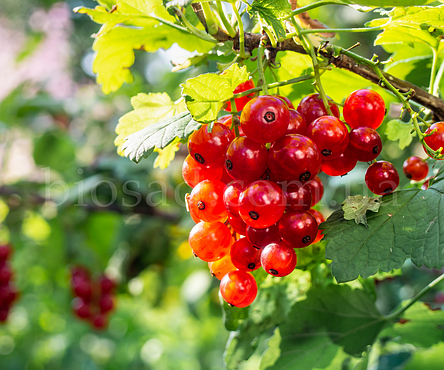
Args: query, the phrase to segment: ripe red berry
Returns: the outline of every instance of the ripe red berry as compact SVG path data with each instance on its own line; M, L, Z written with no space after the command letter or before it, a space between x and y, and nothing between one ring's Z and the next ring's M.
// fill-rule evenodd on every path
M3 261L7 260L12 252L12 249L10 245L6 244L2 245L0 245L0 262Z
M307 185L303 186L298 182L291 182L288 184L284 182L282 185L287 201L286 210L309 210L311 206L312 200L311 190Z
M189 155L185 159L183 164L182 171L182 175L184 180L186 184L193 188L200 182L204 180L220 180L224 171L223 167L211 168L207 168L201 165L196 161Z
M315 218L311 213L304 211L289 211L284 214L278 223L279 233L283 241L294 248L302 248L311 244L316 238L318 230L318 225Z
M75 315L82 319L85 319L90 317L90 305L80 297L75 297L77 298L74 298L71 304Z
M220 222L200 222L193 227L189 235L189 243L194 255L207 262L215 261L225 256L229 251L232 241L232 237L230 231L226 225Z
M325 116L329 114L326 109L322 99L319 94L312 94L303 98L298 105L297 110L305 119L308 125L316 119L322 116ZM336 104L328 97L330 109L335 117L340 118L339 110Z
M75 295L82 298L86 301L88 302L91 300L92 294L92 289L91 282L88 280L81 278L76 278L78 279L73 279L72 284L73 290Z
M367 169L365 176L365 182L368 188L374 193L380 195L384 195L392 193L396 189L399 184L399 177L398 173L396 169L390 162L383 161L379 161L370 165Z
M246 229L248 225L239 217L240 218L237 217L229 216L228 219L230 225L235 232L240 235L245 236L246 234Z
M344 105L343 112L344 118L351 128L354 128L360 126L368 126L377 129L383 122L386 110L384 101L378 93L374 91L366 89L362 89L352 92L346 99Z
M231 257L229 252L228 254L219 260L213 262L209 262L208 264L211 274L220 280L229 272L232 271L237 270L236 265L235 267L232 261L231 262Z
M228 146L234 138L234 135L231 130L222 124L216 122L214 125L211 134L208 130L209 125L204 125L198 130L192 133L188 142L188 150L193 159L202 165L208 168L213 168L222 167L224 164L224 157Z
M246 230L246 236L252 245L257 249L262 249L269 244L279 242L280 238L277 223L266 228L256 228L248 226Z
M272 175L279 181L299 181L303 183L313 179L319 173L321 165L321 155L315 143L308 137L300 135L285 135L273 144L269 152L268 165Z
M270 275L281 277L286 276L293 272L296 266L297 262L297 257L294 249L282 243L271 243L265 247L262 251L261 256L261 265L267 273L272 274Z
M440 148L443 148L442 154L443 153L444 155L444 122L435 122L437 123L433 123L425 132L425 136L431 134L430 136L426 136L424 139L425 143L433 150L436 151ZM426 147L424 145L424 149L429 157L432 157L427 151ZM431 133L434 131L435 131L432 135Z
M242 112L241 117L241 127L248 138L259 143L269 143L275 141L284 135L289 123L289 111L285 102L277 97L271 96L259 96L248 103Z
M293 109L289 109L290 119L289 124L285 133L285 135L292 134L296 134L305 135L308 126L306 121L302 116L300 113Z
M348 130L344 123L335 117L331 116L323 116L313 121L307 128L306 136L310 137L316 144L321 154L324 161L335 159L346 150L349 140Z
M0 262L0 285L7 284L10 280L13 274L13 272L10 264L6 261L2 262Z
M220 292L224 300L229 304L236 307L240 307L240 308L249 306L254 300L257 294L257 285L253 276L245 270L235 270L227 273L222 279L220 285Z
M407 158L403 164L403 172L407 178L416 181L420 181L426 178L428 174L429 170L428 163L421 158L416 156L412 156Z
M106 275L102 275L99 279L99 281L101 292L102 294L106 294L112 292L115 288L116 286L113 280L112 280L108 277Z
M107 327L108 323L107 316L104 314L95 314L91 319L91 323L94 329L101 330L105 329Z
M324 186L321 180L317 175L313 180L307 183L306 186L310 188L311 193L312 197L311 207L312 207L318 203L322 199L324 192Z
M249 225L256 228L266 228L276 223L281 217L285 210L286 202L285 196L281 188L275 183L265 180L259 180L249 185L241 194L239 198L239 202L240 206L239 210L241 218Z
M313 242L312 244L314 244L320 241L323 237L323 235L322 230L319 229L319 225L324 222L325 222L325 218L324 217L320 211L314 209L310 209L309 211L315 218L318 225L318 232L316 238Z
M380 153L382 149L382 142L380 136L376 130L370 127L366 126L360 126L352 129L349 134L349 148L351 152L356 158L359 161L365 162L369 162L377 158Z
M233 178L250 182L260 179L267 167L268 155L268 150L265 145L251 140L246 137L238 137L230 144L227 150L225 164L225 168L228 174Z
M237 111L239 111L243 110L246 104L254 97L254 93L252 93L240 98L236 98L235 101ZM247 81L240 84L234 89L233 94L235 94L240 93L246 91L255 87L254 85L254 81L250 79L250 80ZM225 110L229 112L232 110L230 101L227 102L227 107Z
M231 129L232 123L232 115L230 114L231 115L226 115L219 118L216 122L220 123L226 126ZM245 135L240 125L238 125L238 128L239 136L245 136ZM233 127L232 131L235 135L235 130Z
M332 161L324 161L321 167L321 171L330 176L344 176L349 172L354 169L357 163L357 160L351 152L348 146L344 153L342 153L339 157Z
M240 217L239 210L239 197L241 193L245 190L248 184L244 181L240 180L235 180L228 183L224 191L223 198L224 205L226 209L230 215L236 217Z
M279 98L284 101L285 101L286 104L289 109L293 109L293 110L295 109L293 104L290 99L284 96L278 95L275 96Z
M197 218L203 221L210 222L223 221L227 218L228 214L223 202L223 195L225 186L226 185L219 181L204 180L195 186L189 197L189 209Z
M6 322L7 319L9 314L9 307L5 308L0 309L0 322L2 323Z
M234 265L239 269L245 269L251 271L258 269L261 265L260 264L260 260L261 250L256 248L251 244L247 238L241 238L234 243L231 248L230 253L231 259Z
M100 298L99 303L100 312L102 313L106 313L112 311L114 307L114 302L111 295L107 294L105 294Z

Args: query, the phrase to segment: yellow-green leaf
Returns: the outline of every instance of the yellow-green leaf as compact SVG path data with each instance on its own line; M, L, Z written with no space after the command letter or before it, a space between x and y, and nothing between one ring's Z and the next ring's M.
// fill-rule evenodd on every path
M403 122L399 120L392 120L387 123L387 127L385 133L388 139L394 141L399 140L399 146L401 150L410 145L413 138L416 134L415 132L411 133L413 126L409 124Z
M381 205L378 198L371 198L367 196L357 195L355 196L349 196L342 204L342 208L344 212L344 219L349 220L355 220L356 224L362 223L366 227L368 227L366 213L368 211L378 212Z
M154 163L154 168L166 169L174 158L175 157L175 153L179 150L180 143L180 139L176 139L174 142L168 145L163 149L155 148L154 151L158 153L158 155Z

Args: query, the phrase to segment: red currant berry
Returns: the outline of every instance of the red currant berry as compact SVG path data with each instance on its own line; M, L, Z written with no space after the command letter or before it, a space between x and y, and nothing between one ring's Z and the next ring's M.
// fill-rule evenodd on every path
M257 285L253 276L245 270L235 270L227 273L222 279L220 285L220 292L224 300L229 304L236 307L240 307L240 308L249 306L254 300L257 294Z
M248 103L242 112L241 117L241 127L248 138L259 143L269 143L275 141L284 135L289 123L289 111L285 102L277 97L271 96L259 96Z
M9 315L9 306L8 308L4 308L0 309L0 322L2 323L6 322L7 319Z
M279 98L282 100L286 103L288 108L294 110L295 108L293 104L290 99L284 96L278 95L275 96Z
M89 280L83 279L74 279L73 282L73 290L75 295L82 298L86 301L88 302L91 300L92 294L92 288L91 283Z
M188 142L188 149L191 157L203 166L210 168L222 167L224 164L224 157L228 146L234 138L234 135L231 130L222 124L215 122L211 134L208 130L208 125L205 125L191 135Z
M309 211L315 218L318 225L318 232L316 238L313 242L312 244L314 244L320 241L323 237L323 235L322 230L319 229L319 225L324 222L325 222L325 219L321 212L318 212L320 211L314 209L310 209Z
M0 285L2 285L7 284L10 280L13 274L12 268L11 268L10 264L6 261L2 263L0 263Z
M189 209L197 218L203 221L209 222L224 221L228 215L223 202L223 195L225 186L226 185L219 181L204 180L195 186L189 197Z
M267 273L272 274L270 275L281 277L286 276L293 272L296 266L297 262L297 257L294 249L282 243L271 243L265 247L262 251L261 256L261 265Z
M268 151L265 145L256 142L245 137L237 137L230 145L227 150L225 164L225 168L227 172L232 178L251 182L259 179L264 173L267 167L268 155Z
M240 217L239 210L239 197L241 193L245 190L248 185L249 184L241 180L235 180L228 183L224 191L223 198L224 205L226 209L230 215L236 217Z
M209 262L208 264L211 274L220 280L229 272L232 271L237 270L236 265L235 267L232 261L231 262L231 257L229 253L228 254L219 260L213 262Z
M11 254L12 253L12 249L10 245L6 244L2 245L0 245L0 262L3 261L7 260Z
M320 117L325 116L329 114L326 109L322 99L319 94L312 94L303 98L298 105L297 110L305 119L308 125L316 119ZM328 97L330 109L335 117L340 118L339 110L336 104Z
M303 186L298 182L291 182L287 184L284 182L282 185L287 201L286 210L309 210L311 206L312 198L311 191L308 186Z
M114 302L111 295L107 294L105 294L100 298L99 303L100 312L102 313L106 313L112 311L114 307Z
M201 222L195 225L190 232L189 237L189 243L194 255L207 262L215 261L225 256L229 251L232 241L232 237L229 228L224 224L220 222Z
M232 246L230 252L231 259L234 265L239 269L245 269L251 271L258 269L261 265L260 264L260 260L261 250L256 248L249 242L247 238L243 238L236 241Z
M73 299L72 304L72 308L76 316L82 319L85 319L90 317L90 305L81 298L77 297Z
M444 151L444 122L437 122L433 124L425 131L425 135L429 135L431 136L426 136L424 139L425 143L433 150L436 151L441 148L443 148L443 153ZM426 147L424 145L424 149L429 157L433 157L427 151ZM432 135L432 131L435 131Z
M116 285L115 282L105 275L103 275L99 278L99 282L101 291L102 294L106 294L111 292L115 289Z
M432 178L427 179L422 185L421 188L423 190L427 190L429 188L430 180Z
M324 186L321 180L317 175L313 180L307 183L306 186L310 188L311 193L312 197L311 207L312 207L318 203L322 199L324 192Z
M87 268L86 268L82 266L76 266L71 268L71 283L72 283L77 279L90 280L90 274Z
M9 284L1 286L0 287L0 308L5 308L10 306L18 297L18 292L14 284L9 283Z
M239 210L241 218L249 225L256 228L266 228L276 223L281 217L285 210L286 200L285 196L282 190L277 184L270 181L260 180L249 185L241 194L239 198L239 202L240 206Z
M368 126L376 129L382 124L386 111L384 100L377 92L366 89L362 89L353 92L347 97L344 104L343 113L345 120L351 128L362 126Z
M349 148L351 152L358 161L369 162L377 158L380 153L382 149L382 142L380 136L376 130L370 127L366 126L360 126L352 129L349 134Z
M399 185L399 176L397 171L395 167L389 162L383 161L379 161L370 165L367 169L365 176L365 182L368 188L374 193L380 195L384 195L392 193Z
M232 123L232 115L230 114L231 115L226 115L219 118L216 122L220 123L226 126L231 129ZM245 135L240 125L238 125L238 128L239 136L245 136ZM233 127L232 131L235 135L235 130Z
M310 137L316 144L321 154L323 160L333 160L343 153L347 147L349 140L348 131L344 123L335 117L331 116L323 116L313 121L307 128L306 136Z
M303 183L313 179L319 173L321 165L321 155L315 143L308 137L300 135L285 135L273 144L269 152L268 165L272 175L276 179L280 181L299 181Z
M252 93L240 98L236 98L235 101L236 106L236 110L239 111L243 110L246 104L254 97L254 93ZM254 84L253 80L249 80L240 84L234 89L233 94L234 94L240 93L246 91L255 87ZM230 112L232 109L230 101L229 102L228 100L227 105L226 111Z
M308 126L305 120L300 113L293 109L289 109L290 119L289 124L285 133L285 135L292 134L296 134L305 135Z
M94 315L91 319L91 323L94 329L98 330L102 330L106 328L108 324L108 320L106 315L104 314L96 314L98 315Z
M429 170L428 163L421 158L416 156L411 156L404 161L403 168L403 172L407 178L416 181L420 181L426 178L428 174Z
M239 217L240 218L237 217L229 216L228 219L230 225L235 232L240 235L245 236L246 234L246 229L248 225Z
M321 167L321 171L330 176L343 176L350 172L350 171L354 169L357 163L357 159L353 155L348 147L341 155L333 161L324 161Z
M186 184L193 188L200 182L204 180L220 180L222 176L223 172L223 167L213 168L207 168L201 165L196 161L188 154L183 164L182 171L183 178Z
M277 223L266 228L255 228L248 226L246 230L246 236L252 245L257 249L262 249L269 244L279 242L280 238Z
M228 174L224 166L223 169L223 173L221 179L219 180L225 184L227 184L233 181L232 177Z
M289 211L284 214L278 223L279 233L283 241L294 248L302 248L311 244L316 238L318 230L318 225L315 219L311 213L304 211Z

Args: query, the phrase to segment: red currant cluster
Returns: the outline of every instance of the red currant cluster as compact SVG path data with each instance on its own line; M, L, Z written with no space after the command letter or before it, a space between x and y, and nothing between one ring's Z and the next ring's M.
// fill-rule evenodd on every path
M11 246L7 244L3 245L0 245L0 322L4 323L7 319L12 305L18 297L18 292L15 286L11 280L13 275L13 271L11 265L8 260L12 252Z
M93 328L98 329L105 329L108 323L108 315L114 308L114 301L113 294L116 286L114 282L104 274L99 277L95 282L92 278L87 268L78 266L72 269L71 274L71 285L73 293L75 297L72 302L73 311L78 318L89 321Z
M371 162L381 153L382 141L376 130L381 124L385 115L385 103L379 94L370 90L358 90L348 96L344 105L343 116L349 127L339 119L340 113L336 104L329 99L328 104L333 115L329 115L321 98L317 93L304 97L296 110L290 100L281 96L263 96L236 103L237 108L243 109L240 117L224 116L214 123L211 132L208 126L204 126L190 136L188 143L189 156L185 160L182 171L185 182L194 189L187 199L189 212L196 224L190 232L189 243L195 256L207 262L212 273L221 280L220 291L222 296L229 304L239 307L248 306L256 298L257 286L250 272L262 266L270 275L282 277L290 274L298 263L295 248L302 248L318 241L323 237L317 226L324 221L322 214L312 208L323 196L323 185L317 174L321 172L331 176L343 176L355 167L358 161ZM371 192L382 195L392 193L399 185L399 176L393 165L385 160L370 164L364 179Z

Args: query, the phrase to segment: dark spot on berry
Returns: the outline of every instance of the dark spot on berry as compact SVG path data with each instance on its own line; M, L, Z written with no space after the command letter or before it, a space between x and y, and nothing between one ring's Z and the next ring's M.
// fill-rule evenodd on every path
M260 250L261 248L255 245L253 245L254 248Z
M249 214L249 215L253 220L257 220L259 218L259 214L258 213L254 211L250 211Z
M310 242L311 241L311 237L309 236L305 236L302 240L303 243L306 244Z
M278 275L278 271L274 269L270 269L269 272L270 273L273 275Z
M265 121L270 122L271 122L275 121L276 117L275 118L275 114L276 113L272 112L269 111L265 113L264 117Z
M388 114L387 113L387 109L385 109L385 111L384 115Z
M225 162L225 167L226 165L227 170L232 170L233 166L233 165L231 161L227 159Z
M233 304L229 303L227 304L231 307L235 307Z
M308 181L310 179L311 175L312 174L308 171L303 173L302 173L299 178L301 182Z
M197 206L198 209L200 210L204 210L205 208L205 203L202 201L198 201Z
M379 147L377 144L372 150L373 153L376 154L379 152Z
M412 175L410 173L406 172L405 175L408 179L412 179Z
M343 177L349 174L347 173L343 174L339 177Z
M211 276L215 277L216 276L214 272L211 271L210 274L211 272Z
M198 256L193 250L192 254L193 252L193 256L197 258Z
M327 149L325 149L321 151L321 154L325 156L330 156L332 154L331 150Z
M386 189L382 192L385 194L389 194L393 192L393 189L390 187Z
M254 269L256 267L255 263L251 263L249 264L248 265L249 270L250 269Z
M203 164L204 164L205 160L204 159L200 154L196 153L194 155L195 160L200 163Z

